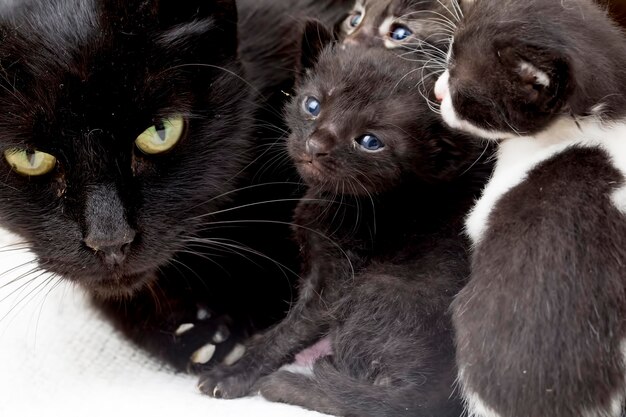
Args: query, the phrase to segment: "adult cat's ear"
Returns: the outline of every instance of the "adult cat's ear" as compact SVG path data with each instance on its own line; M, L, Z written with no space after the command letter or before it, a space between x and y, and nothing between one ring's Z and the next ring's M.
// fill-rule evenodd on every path
M192 45L198 49L211 49L212 51L221 50L228 56L235 56L238 44L237 27L237 8L234 0L158 0L158 6L159 24L164 31L163 40L170 42L175 46L182 41Z
M131 34L138 34L147 33L154 36L161 32L160 40L162 44L170 43L174 49L183 46L187 51L192 46L200 48L209 44L211 49L224 51L230 54L235 53L237 46L237 10L235 0L103 0L103 13L108 16L107 21L112 22L113 29L122 33Z
M237 10L235 0L158 0L158 11L160 24L163 28L167 28L182 24L209 19L213 20L216 25L225 31L230 35L236 35L237 23Z
M532 45L519 44L515 45L496 42L496 52L500 61L514 78L527 103L535 106L538 110L548 112L558 110L567 101L573 84L571 68L568 58L559 50Z
M300 47L301 55L299 72L303 73L307 70L311 69L316 63L323 49L328 45L335 41L335 39L332 31L319 21L315 20L306 20L303 25Z

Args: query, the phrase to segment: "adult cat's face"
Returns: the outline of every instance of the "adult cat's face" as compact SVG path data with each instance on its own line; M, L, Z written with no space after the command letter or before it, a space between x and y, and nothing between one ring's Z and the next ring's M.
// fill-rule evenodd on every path
M340 25L341 36L345 44L359 44L369 46L384 46L389 49L404 47L414 48L421 46L423 42L436 45L449 38L455 21L459 19L461 15L457 0L357 0L352 10Z
M248 151L246 93L236 74L240 70L234 61L236 46L236 12L232 1L186 1L52 0L6 11L1 17L0 142L0 213L2 224L28 241L44 269L78 282L102 296L123 296L152 281L158 268L166 264L194 232L199 221L193 217L212 211L224 200L215 197L234 188L234 179L246 162Z
M287 109L287 121L292 133L288 141L289 153L304 180L309 186L330 192L360 195L387 191L406 178L418 178L425 182L435 181L454 164L453 157L443 149L452 142L434 113L430 112L423 94L429 88L422 85L421 73L414 71L411 63L384 49L352 47L343 49L329 47L324 50L316 66L299 87L296 95ZM448 166L444 169L440 167L442 163Z
M564 38L569 35L561 30L569 25L568 31L577 30L574 22L562 22L562 9L570 6L546 0L524 2L491 0L477 0L456 30L446 63L447 69L436 83L436 94L441 104L441 112L444 119L450 126L484 138L501 139L515 136L533 134L546 128L558 115L562 115L573 83Z

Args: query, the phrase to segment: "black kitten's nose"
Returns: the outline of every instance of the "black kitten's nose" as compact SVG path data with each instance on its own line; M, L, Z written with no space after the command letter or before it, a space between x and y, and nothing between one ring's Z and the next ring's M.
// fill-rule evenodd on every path
M306 142L306 150L308 154L316 158L328 156L331 150L335 143L335 139L333 134L325 130L321 130L314 133Z
M309 154L316 157L326 156L328 153L328 149L323 143L318 140L314 139L309 139L307 142L306 147Z

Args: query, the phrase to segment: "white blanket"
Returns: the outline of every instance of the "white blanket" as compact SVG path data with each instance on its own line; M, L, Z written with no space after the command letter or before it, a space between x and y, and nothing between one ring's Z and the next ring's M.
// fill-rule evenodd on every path
M11 271L16 266L32 261L32 256L25 251L6 251L7 246L12 238L0 229L0 273L5 272L0 278L0 417L60 416L69 417L123 417L127 416L176 417L182 416L233 417L263 416L274 417L314 417L320 414L280 404L271 404L260 398L236 400L216 400L200 395L196 387L196 378L171 372L146 356L125 340L89 306L81 290L59 280L48 281L45 275L32 281L26 277L7 285L12 280L33 267L32 263Z

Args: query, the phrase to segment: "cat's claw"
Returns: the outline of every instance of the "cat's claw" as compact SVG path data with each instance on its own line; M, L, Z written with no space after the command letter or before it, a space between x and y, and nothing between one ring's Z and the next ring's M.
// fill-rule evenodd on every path
M201 376L198 387L201 392L214 398L228 399L232 399L244 397L250 395L254 384L258 378L244 371L240 372L232 367L218 365Z

